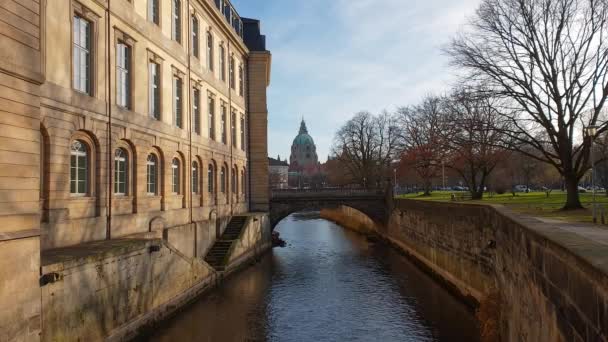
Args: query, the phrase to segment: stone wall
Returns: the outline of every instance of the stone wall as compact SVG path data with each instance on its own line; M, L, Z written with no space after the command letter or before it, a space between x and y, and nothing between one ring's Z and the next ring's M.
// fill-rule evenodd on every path
M606 341L608 334L608 268L605 262L608 248L600 243L530 218L517 217L502 207L404 200L397 200L389 225L379 231L384 237L410 255L428 270L466 298L475 303L483 302L485 298L495 291L499 292L499 333L501 341Z
M41 140L40 123L40 86L44 81L44 72L41 59L44 46L40 38L43 9L39 0L0 0L0 105L0 341L37 341L40 330L40 290L38 286L40 237L41 203L40 189L43 182L40 178L40 170L45 168L40 161Z
M161 232L152 232L146 238L138 237L95 242L43 252L44 265L41 270L44 275L41 285L42 295L42 341L96 341L106 339L116 341L123 341L137 336L141 329L152 325L172 314L204 292L221 282L224 276L207 265L202 258L209 247L207 243L199 243L210 235L215 235L216 223L207 221L165 229ZM270 248L270 227L267 214L252 214L249 218L228 266L229 272L237 269L241 264L245 264Z

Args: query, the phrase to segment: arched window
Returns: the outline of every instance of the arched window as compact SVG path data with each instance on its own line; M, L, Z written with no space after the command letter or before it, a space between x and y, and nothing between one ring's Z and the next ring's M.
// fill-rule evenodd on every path
M226 193L226 169L223 165L221 168L220 177L220 190L222 193Z
M148 195L157 195L157 191L158 187L157 185L158 179L158 159L154 154L150 154L147 159L147 191Z
M114 191L115 195L119 195L123 196L128 194L128 189L127 185L128 179L128 154L123 148L115 149L114 166Z
M212 194L213 193L215 192L215 183L214 168L213 164L209 164L208 167L208 192Z
M246 192L246 181L245 170L242 170L241 173L241 190L242 194L245 194Z
M236 194L237 192L237 173L236 168L234 168L232 169L231 182L231 190L233 194Z
M88 192L89 187L88 180L89 167L88 164L88 152L87 145L83 142L79 140L74 140L71 145L70 174L70 194L78 196L85 196Z
M192 161L192 193L197 194L199 191L199 169L198 164L195 160L193 163Z
M171 165L172 173L172 192L175 194L180 194L180 163L178 159L174 158Z

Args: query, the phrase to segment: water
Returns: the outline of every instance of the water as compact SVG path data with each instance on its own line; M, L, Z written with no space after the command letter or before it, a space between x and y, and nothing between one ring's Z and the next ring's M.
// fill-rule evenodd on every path
M409 260L384 245L370 243L363 237L320 218L314 213L291 215L276 227L288 244L286 248L275 249L258 264L235 275L156 331L149 341L315 341L479 341L479 334L473 314L461 303L413 265Z

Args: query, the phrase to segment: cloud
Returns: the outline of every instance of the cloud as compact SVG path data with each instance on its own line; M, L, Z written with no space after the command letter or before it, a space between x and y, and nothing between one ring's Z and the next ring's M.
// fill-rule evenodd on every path
M392 0L318 0L296 1L274 0L241 0L235 2L242 15L249 16L248 10L261 20L273 58L273 71L271 87L269 91L269 155L288 156L292 139L297 133L300 117L305 116L310 133L316 141L320 159L325 161L335 131L356 112L363 110L378 112L384 109L393 110L398 106L414 103L429 92L440 93L448 89L453 76L440 49L465 23L468 16L473 14L480 0L440 0L418 1Z

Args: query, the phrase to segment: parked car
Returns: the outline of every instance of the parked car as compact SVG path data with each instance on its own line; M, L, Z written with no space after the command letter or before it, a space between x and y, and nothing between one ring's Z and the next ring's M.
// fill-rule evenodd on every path
M529 190L527 186L525 185L515 185L513 188L514 192L529 192Z
M586 193L587 191L587 189L583 188L585 187L579 186L578 189L579 193Z

